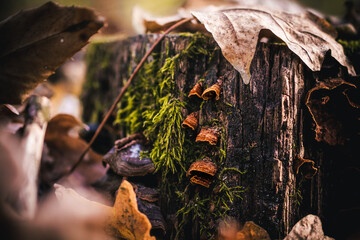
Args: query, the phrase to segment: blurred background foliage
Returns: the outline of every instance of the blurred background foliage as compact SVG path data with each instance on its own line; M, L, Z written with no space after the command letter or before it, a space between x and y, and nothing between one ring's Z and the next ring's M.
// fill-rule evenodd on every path
M132 18L132 9L134 5L138 5L142 8L154 14L164 16L176 13L176 9L184 4L185 0L110 0L53 0L53 1L63 5L72 6L70 5L84 6L93 8L108 19L110 27L110 32L122 31L125 32L131 32L132 30L131 22ZM49 1L50 0L0 0L0 21L21 10L39 6Z
M106 0L54 0L57 2L64 5L75 5L86 6L94 8L109 20L109 27L108 32L121 32L132 33L131 19L132 9L134 5L138 5L142 8L156 15L162 16L174 14L177 8L185 4L186 0ZM345 12L344 4L345 0L299 0L298 2L303 5L317 10L328 15L343 16ZM0 21L20 10L38 6L48 1L46 0L0 0ZM196 1L209 2L210 5L221 0L187 0L190 1ZM355 0L354 2L359 3L360 0ZM274 4L276 4L276 0L274 0Z

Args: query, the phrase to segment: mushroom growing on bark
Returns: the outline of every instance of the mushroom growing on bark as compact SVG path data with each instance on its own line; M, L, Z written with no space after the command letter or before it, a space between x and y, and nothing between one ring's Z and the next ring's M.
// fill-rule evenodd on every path
M200 132L197 136L196 138L196 142L207 142L211 145L216 145L217 143L217 141L220 135L220 129L217 127L203 127Z
M206 89L203 93L201 97L205 100L208 100L214 97L215 97L216 100L219 100L220 96L220 92L222 87L223 82L220 78L219 80L218 78L217 83L216 83L210 87Z
M216 164L211 161L210 158L204 158L204 159L196 161L197 162L192 163L190 167L187 172L187 176L191 176L190 181L192 184L196 184L209 188L209 187L214 175L216 174L217 168Z
M200 99L203 92L203 86L202 82L198 82L189 93L188 97L195 96L199 97Z
M195 130L197 128L198 124L198 120L199 112L194 112L190 114L189 114L183 122L182 124L182 128L188 128L186 127L193 129L191 130Z

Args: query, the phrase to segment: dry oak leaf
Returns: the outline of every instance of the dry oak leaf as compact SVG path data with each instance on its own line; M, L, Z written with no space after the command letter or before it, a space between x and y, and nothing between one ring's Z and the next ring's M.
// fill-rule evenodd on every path
M91 9L76 7L63 7L51 2L48 2L40 7L20 12L0 22L0 103L20 104L29 92L48 77L62 64L88 43L88 39L100 29L103 25L103 18L98 16Z
M292 51L313 71L320 71L326 53L331 49L331 55L342 65L347 67L349 74L355 75L355 70L346 57L341 45L335 41L336 32L329 23L313 14L309 12L301 14L293 14L275 11L259 7L253 8L237 8L207 12L193 11L192 13L205 27L213 36L220 47L224 56L234 67L240 73L245 84L250 83L250 65L255 53L256 48L259 38L262 34L267 34L274 35L282 40L288 47Z

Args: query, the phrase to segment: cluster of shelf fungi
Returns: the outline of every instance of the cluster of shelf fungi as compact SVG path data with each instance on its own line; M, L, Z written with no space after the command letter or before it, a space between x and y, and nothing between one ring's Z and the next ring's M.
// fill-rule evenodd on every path
M138 209L147 216L152 226L151 234L162 238L166 232L166 223L160 209L158 204L159 196L159 192L154 173L155 169L155 165L151 159L147 157L141 156L141 152L149 152L151 144L142 133L136 133L126 137L115 141L114 147L103 157L103 163L108 164L110 168L105 177L92 184L96 189L110 193L112 199L115 199L116 190L124 179L128 180L132 185L136 194ZM192 163L187 173L191 183L195 184L208 188L217 170L216 164L212 162L210 158L205 158ZM202 82L197 83L189 93L189 97L193 96L197 96L206 100L213 98L219 100L222 82L219 78L218 82L207 89L203 93ZM216 127L203 127L200 131L196 138L196 142L207 142L211 145L216 145L220 134L220 129ZM198 126L199 111L189 114L182 124L182 128L190 128L195 131Z

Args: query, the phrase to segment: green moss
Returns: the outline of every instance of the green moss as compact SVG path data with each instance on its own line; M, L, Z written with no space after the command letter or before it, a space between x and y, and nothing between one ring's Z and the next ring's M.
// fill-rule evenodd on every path
M199 221L201 233L206 233L212 236L215 232L215 223L217 219L225 217L229 209L228 204L233 202L235 198L239 198L244 189L240 186L230 187L225 176L225 172L230 171L241 172L236 169L224 167L226 155L226 133L219 120L215 119L210 124L222 128L220 143L216 148L204 143L196 143L193 134L181 128L183 118L182 113L188 104L180 100L184 93L179 92L175 84L175 73L183 59L188 60L201 55L205 55L210 58L214 55L214 49L207 49L209 39L202 34L190 34L191 39L185 49L171 57L169 41L165 42L166 53L161 57L157 54L152 55L152 61L145 64L136 77L119 104L115 123L122 127L127 134L142 132L150 139L153 144L152 151L141 154L151 157L156 167L156 171L160 173L162 179L160 188L162 196L168 200L166 208L171 209L178 208L175 212L179 219L178 233L183 232L185 226L195 218ZM201 189L201 191L195 191L196 187L190 185L189 180L186 176L186 171L192 163L205 157L211 157L218 167L219 171L209 189ZM208 102L203 100L201 107Z
M360 52L360 41L358 40L354 40L350 41L344 40L339 39L338 42L343 46L345 54L348 55L354 54L355 53Z
M124 129L125 133L130 134L142 131L144 130L143 124L144 120L142 115L146 111L155 105L158 99L157 89L153 87L158 85L160 80L157 75L159 63L157 59L157 55L153 53L154 60L151 62L145 64L131 86L125 93L123 98L118 105L117 117L114 123L120 126Z
M202 191L197 191L190 200L187 201L187 197L191 194L190 185L186 187L185 191L177 194L183 201L183 207L177 211L177 216L179 219L179 229L176 238L179 239L181 233L187 224L198 221L200 226L200 235L206 237L206 239L215 239L216 225L217 220L226 218L230 209L228 203L233 203L236 198L242 198L241 195L245 190L242 186L229 187L225 174L227 171L233 171L239 174L243 174L246 172L242 172L235 168L223 168L214 181L215 183L209 189Z
M169 41L165 39L166 53L165 59L161 60L157 54L152 55L154 60L145 64L127 91L119 105L116 119L114 123L120 125L127 134L143 131L148 138L154 142L154 146L150 154L157 167L156 168L157 172L160 168L165 175L169 172L174 173L178 171L185 171L184 166L181 164L183 160L182 152L183 144L183 136L180 126L182 121L181 110L186 106L177 99L182 93L176 91L174 75L179 63L183 59L190 59L198 55L204 54L209 55L210 51L204 48L208 39L203 34L193 34L190 41L185 49L174 56L170 56ZM163 147L164 143L166 147Z
M178 99L171 98L170 93L158 101L161 105L160 111L157 112L149 110L143 113L145 120L144 124L145 126L145 134L154 142L152 150L150 153L150 157L153 161L157 172L160 169L165 179L169 172L175 174L178 170L185 172L185 169L183 163L183 152L184 134L181 128L181 124L183 120L181 113L182 108L184 108L184 104Z

